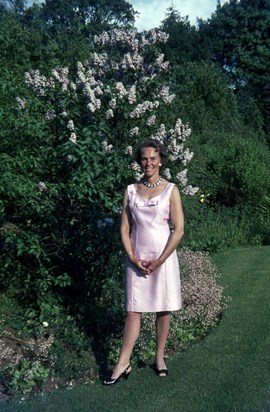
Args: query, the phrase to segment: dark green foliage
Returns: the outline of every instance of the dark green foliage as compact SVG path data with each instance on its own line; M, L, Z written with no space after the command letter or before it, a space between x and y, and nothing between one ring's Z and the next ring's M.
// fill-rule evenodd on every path
M113 3L107 0L92 1L86 0L74 0L70 1L64 0L47 0L41 5L40 9L39 18L44 26L48 26L51 31L57 30L61 28L65 30L69 30L82 26L89 36L89 28L92 33L97 29L100 33L100 29L106 30L109 28L120 26L128 26L134 23L135 12L130 4L124 0L116 0ZM31 10L27 12L30 14Z
M165 17L160 27L164 31L170 35L167 43L163 48L166 57L173 65L181 65L188 61L203 61L209 59L209 50L198 30L189 23L188 16L181 17L180 13L172 6L167 9Z
M175 110L179 110L183 115L183 119L189 122L195 135L201 136L206 130L223 130L227 133L239 130L242 126L237 107L237 102L232 90L229 86L226 76L216 67L213 64L205 62L200 63L192 62L185 62L180 65L176 66L173 71L172 83L174 84L176 94L175 105Z
M255 99L258 106L263 113L264 121L264 128L269 136L269 78L270 58L270 34L269 30L270 24L270 5L268 0L243 0L239 1L231 0L222 6L218 6L216 11L207 22L201 22L200 29L202 36L208 38L214 61L218 63L224 70L230 78L232 83L237 90L246 89L251 99Z
M214 139L204 146L206 167L204 176L201 181L205 192L210 193L210 198L214 203L230 207L238 206L243 209L253 207L265 196L270 192L270 181L268 177L270 172L270 154L265 143L256 142L252 139L245 138L235 135L229 135L225 136L216 134Z

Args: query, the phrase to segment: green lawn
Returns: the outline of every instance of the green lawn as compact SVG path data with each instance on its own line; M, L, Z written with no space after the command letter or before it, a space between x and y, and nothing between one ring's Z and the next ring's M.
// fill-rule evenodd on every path
M0 410L4 412L107 412L130 412L134 411L147 412L235 412L242 411L257 412L270 411L270 247L241 249L219 253L214 258L222 276L222 283L228 286L225 293L233 298L218 328L202 341L194 345L184 352L171 357L167 362L169 370L169 377L163 380L155 376L151 368L134 369L128 381L122 381L114 387L103 387L100 382L70 390L54 392L20 404L13 402L6 405L0 404Z

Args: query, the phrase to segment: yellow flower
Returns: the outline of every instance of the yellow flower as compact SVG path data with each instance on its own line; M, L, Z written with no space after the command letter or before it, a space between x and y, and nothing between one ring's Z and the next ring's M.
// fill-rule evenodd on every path
M199 201L202 203L206 202L205 201L205 196L203 193L201 196L200 194Z

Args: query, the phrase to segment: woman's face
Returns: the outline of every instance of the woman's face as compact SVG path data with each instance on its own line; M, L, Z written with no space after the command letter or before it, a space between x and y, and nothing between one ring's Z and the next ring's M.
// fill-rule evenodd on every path
M161 161L159 153L155 148L150 147L146 147L141 150L141 166L146 177L150 178L151 177L157 175L159 175L159 170L160 166L159 166Z

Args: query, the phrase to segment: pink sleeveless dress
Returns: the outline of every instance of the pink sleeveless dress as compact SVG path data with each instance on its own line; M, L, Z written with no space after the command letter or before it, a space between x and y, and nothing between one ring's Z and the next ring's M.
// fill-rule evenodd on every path
M174 251L160 267L150 275L144 275L127 257L126 264L126 311L139 312L150 312L173 311L181 309L181 291L179 265L176 251ZM138 258L149 260L158 258L162 252L170 235L169 218L170 197L174 184L169 182L163 192L149 201L145 200L138 195L134 184L128 186L128 196L129 206L132 218L131 244L133 252Z

